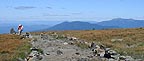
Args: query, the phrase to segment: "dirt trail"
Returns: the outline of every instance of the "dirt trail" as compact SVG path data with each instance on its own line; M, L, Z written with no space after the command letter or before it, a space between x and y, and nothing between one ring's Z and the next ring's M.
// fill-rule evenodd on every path
M75 46L77 45L72 45L68 43L70 42L74 42L73 40L63 39L55 39L54 37L50 36L47 35L46 37L47 39L40 38L42 37L39 35L33 35L33 38L37 39L36 40L32 42L31 42L33 46L34 47L40 49L42 49L43 52L44 53L39 55L43 58L40 60L41 61L87 61L91 59L89 57L93 55L93 52L89 49L80 49L82 48ZM30 61L39 61L36 57L34 57L29 60ZM33 55L37 53L36 52L33 52L29 55Z

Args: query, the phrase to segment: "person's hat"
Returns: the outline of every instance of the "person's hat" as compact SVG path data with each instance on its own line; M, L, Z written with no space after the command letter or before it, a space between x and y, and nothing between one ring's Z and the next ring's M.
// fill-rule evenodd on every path
M22 24L19 24L19 26L22 26Z

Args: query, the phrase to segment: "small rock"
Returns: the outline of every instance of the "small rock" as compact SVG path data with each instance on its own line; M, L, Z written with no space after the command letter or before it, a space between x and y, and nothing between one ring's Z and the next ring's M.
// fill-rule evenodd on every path
M100 52L102 53L98 53L100 57L104 57L105 53L106 52Z
M69 41L68 44L73 45L74 45L74 42L73 41Z
M93 50L93 55L96 56L98 52L97 49L93 49L92 52Z
M29 38L30 34L31 33L26 32L25 35L26 38Z
M66 45L69 43L65 42L62 44Z
M48 53L46 53L46 55L51 55Z
M91 49L95 49L96 48L96 44L93 42L92 42L90 47Z
M67 37L68 40L72 40L73 41L78 39L75 37Z
M77 53L74 54L79 55L81 54L77 52Z
M119 59L121 60L125 60L127 58L124 56L120 56Z
M104 57L109 59L110 57L111 59L111 54L110 53L106 53L105 55L104 53Z
M38 49L34 47L29 49L32 51L38 51Z
M30 55L24 59L26 60L24 61L28 61L34 56L30 56Z
M58 50L57 51L57 55L62 55L64 53L62 51Z
M108 53L110 53L112 55L117 55L117 52L113 50L109 50Z

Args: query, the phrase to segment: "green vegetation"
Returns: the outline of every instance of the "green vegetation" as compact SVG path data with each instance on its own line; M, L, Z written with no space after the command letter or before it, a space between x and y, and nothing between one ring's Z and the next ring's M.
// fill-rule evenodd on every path
M21 57L23 60L29 53L30 55L31 50L30 52L31 45L29 43L25 42L24 41L23 45L22 45L17 49L18 51L18 57Z

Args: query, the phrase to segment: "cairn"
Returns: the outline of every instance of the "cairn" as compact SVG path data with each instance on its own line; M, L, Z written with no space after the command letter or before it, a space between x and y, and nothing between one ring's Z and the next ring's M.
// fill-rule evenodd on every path
M16 34L16 30L15 32L14 28L11 28L10 30L10 34Z

